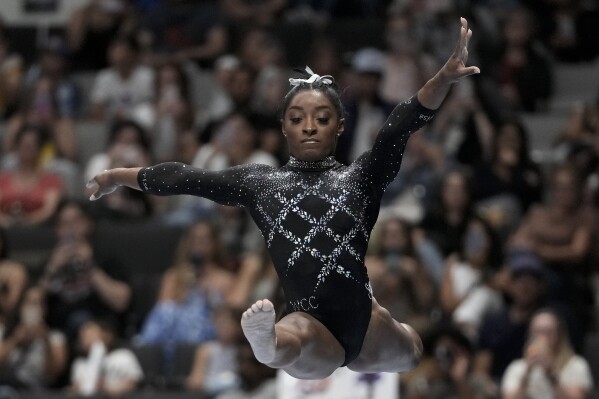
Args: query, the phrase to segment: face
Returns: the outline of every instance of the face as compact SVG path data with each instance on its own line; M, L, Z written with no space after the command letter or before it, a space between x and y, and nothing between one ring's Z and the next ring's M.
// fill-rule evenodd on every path
M457 173L452 173L445 179L442 190L442 199L446 208L449 209L464 209L468 202L468 194L466 186L466 182L463 176L456 172Z
M83 240L87 238L91 232L92 228L92 223L79 207L75 205L68 205L63 208L58 216L57 225L57 234L60 240L74 239L79 240Z
M554 175L551 188L554 204L559 208L568 210L577 207L579 194L577 184L575 178L569 170L561 170Z
M110 62L114 67L119 68L128 66L132 62L133 56L132 52L126 44L120 43L114 43L109 49L109 58Z
M516 127L512 125L504 125L499 132L497 140L497 152L499 162L509 165L514 165L519 162L520 150L522 144Z
M509 293L512 300L517 306L528 307L534 306L538 302L542 292L542 283L538 278L528 274L524 274L511 277L511 283L509 289Z
M191 254L200 254L206 257L211 257L214 253L214 246L215 246L213 234L210 226L206 224L201 223L194 226L191 230L188 237L188 252Z
M384 249L388 251L401 251L406 248L408 239L407 235L406 228L400 221L396 220L390 220L384 225L382 233L381 242Z
M41 146L39 138L37 134L33 131L29 131L22 135L20 140L17 144L17 152L20 162L20 163L28 165L37 165L39 158L41 150Z
M545 339L551 348L557 348L559 341L559 322L553 314L546 312L542 312L535 316L531 322L529 335L531 339L540 338Z
M293 98L284 114L282 123L283 133L287 139L290 154L298 159L306 161L317 161L334 154L338 137L343 132L344 124L333 104L325 94L316 90L306 90L300 92Z
M230 313L225 311L216 314L214 320L219 340L224 343L233 343L237 340L240 335L240 324L238 320L233 317Z

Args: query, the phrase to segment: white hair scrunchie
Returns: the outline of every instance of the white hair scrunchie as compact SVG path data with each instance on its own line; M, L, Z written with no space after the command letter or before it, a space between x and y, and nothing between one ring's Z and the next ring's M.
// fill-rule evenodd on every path
M289 83L293 86L297 86L304 83L309 84L316 83L314 82L319 82L325 85L330 86L333 84L334 80L331 75L327 75L321 76L315 73L306 65L305 71L311 76L307 79L297 78L289 78Z

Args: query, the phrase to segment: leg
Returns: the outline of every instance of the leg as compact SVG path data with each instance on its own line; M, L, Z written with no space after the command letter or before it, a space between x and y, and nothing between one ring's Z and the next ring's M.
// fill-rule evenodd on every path
M393 319L388 311L377 303L373 297L373 306L371 319L367 331L359 356L347 366L350 369L357 372L405 372L414 368L419 362L423 352L422 342L419 336L409 325L400 323Z
M255 303L243 314L241 322L244 333L251 345L257 360L273 368L281 368L294 377L305 379L319 379L327 377L344 362L345 352L339 343L328 330L321 323L311 316L302 312L295 312L288 315L275 324L275 315L274 308L271 302L265 299Z

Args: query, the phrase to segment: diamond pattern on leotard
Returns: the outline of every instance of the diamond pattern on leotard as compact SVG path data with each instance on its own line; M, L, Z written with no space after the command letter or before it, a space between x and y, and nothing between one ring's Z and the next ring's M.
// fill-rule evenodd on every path
M349 253L356 261L361 262L359 251L352 247L351 242L358 234L362 234L364 240L368 240L368 229L364 226L362 215L356 215L345 202L357 193L352 191L352 187L339 187L333 196L328 186L324 191L325 181L320 177L307 181L299 172L292 172L283 178L288 184L280 185L275 185L277 190L272 193L267 189L259 197L274 199L281 206L275 218L262 208L258 209L267 222L269 231L266 237L266 244L270 250L275 236L285 237L294 248L288 258L285 273L289 272L303 254L309 254L322 266L318 274L314 289L315 291L331 272L335 272L347 278L355 280L351 273L336 261L343 251ZM350 218L353 222L354 226L344 234L337 233L330 226L331 220L340 216ZM300 237L297 232L302 232ZM306 206L307 201L310 205Z

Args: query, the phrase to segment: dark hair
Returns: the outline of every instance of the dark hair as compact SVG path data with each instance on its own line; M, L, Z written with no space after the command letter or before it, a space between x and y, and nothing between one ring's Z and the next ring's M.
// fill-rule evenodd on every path
M83 215L92 222L95 220L92 213L90 205L88 205L88 201L84 201L79 199L69 198L65 198L59 202L53 216L52 220L55 225L58 221L59 215L67 208L72 206L80 210Z
M131 51L136 54L139 52L140 48L138 41L133 36L124 34L116 37L110 42L110 48L112 48L119 45L123 45L127 47Z
M35 134L39 142L39 148L43 147L48 141L50 137L50 133L46 127L39 125L23 125L17 132L15 138L15 143L16 145L20 144L25 135L31 132Z
M190 88L189 80L188 76L184 69L180 65L173 62L168 62L158 68L155 74L154 85L154 89L156 94L160 95L160 74L163 69L167 69L169 68L173 69L177 77L177 81L176 84L179 90L182 97L186 102L190 102L190 93L189 86Z
M334 82L331 84L327 84L321 81L317 81L312 83L303 82L291 88L284 97L281 105L280 114L280 118L282 119L291 102L296 95L303 91L314 90L321 92L330 100L338 114L340 119L344 118L345 113L344 108L338 88ZM307 72L299 70L294 70L307 77L311 76ZM334 78L328 77L332 80Z
M519 166L527 167L535 165L534 164L530 157L530 150L529 135L528 131L523 123L520 119L508 119L501 122L497 128L497 133L494 137L494 145L492 157L492 163L497 159L497 142L501 134L501 130L507 126L513 126L520 141L520 146L518 154L519 158Z
M141 125L134 121L130 120L118 120L111 125L108 137L108 146L114 143L117 136L123 129L130 128L134 129L137 133L137 136L139 144L144 150L149 151L151 150L151 143L147 133L145 129Z

